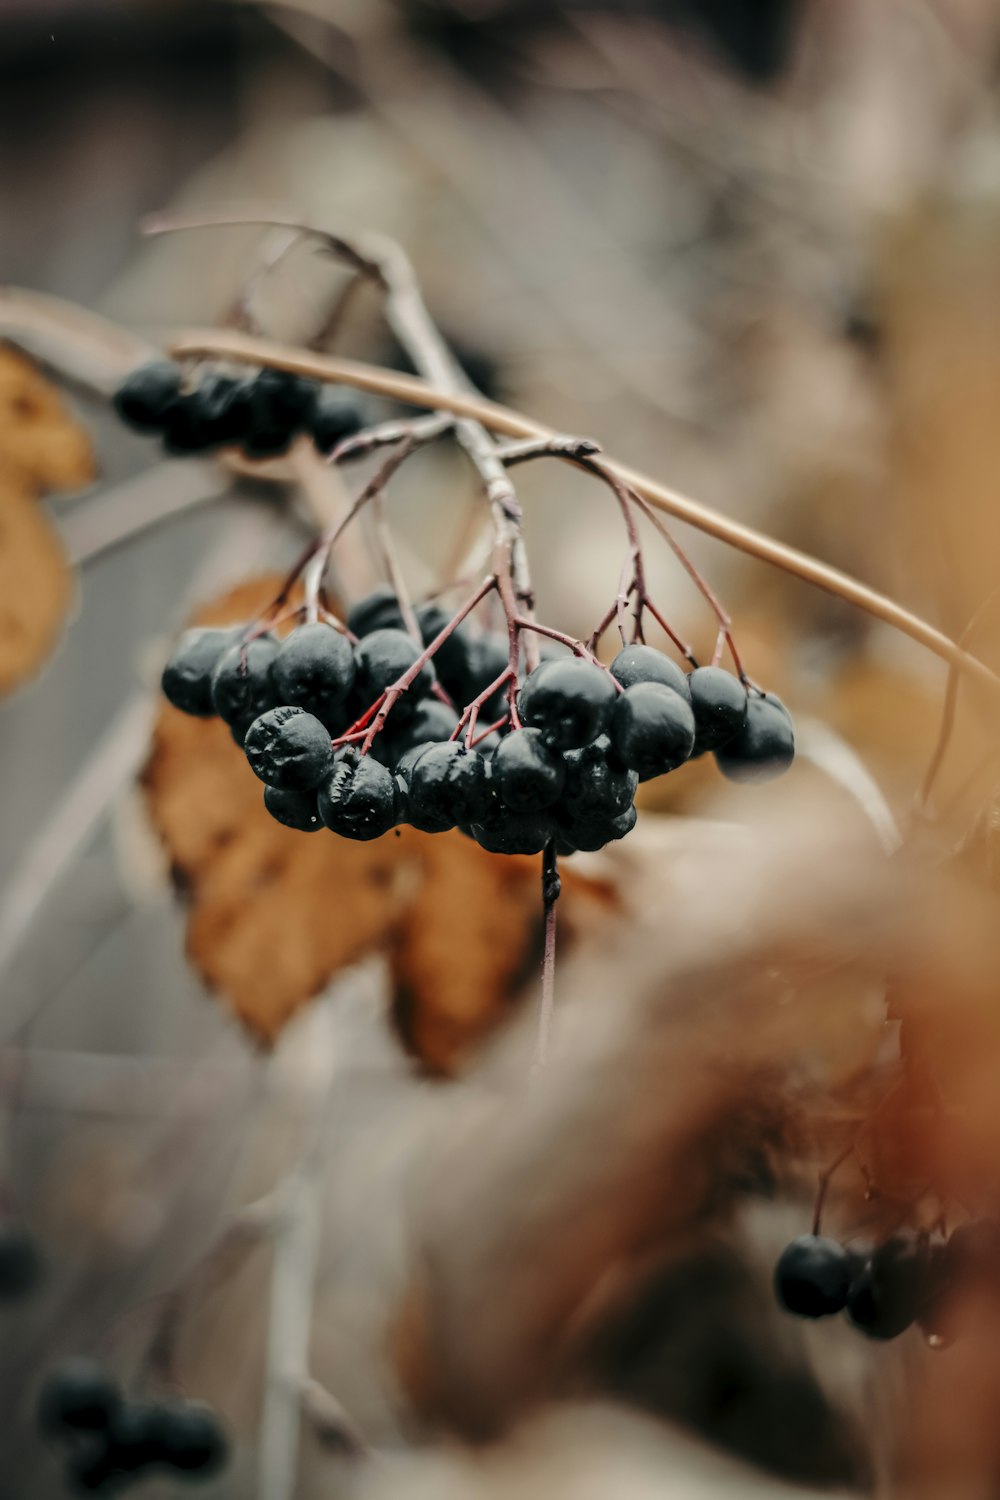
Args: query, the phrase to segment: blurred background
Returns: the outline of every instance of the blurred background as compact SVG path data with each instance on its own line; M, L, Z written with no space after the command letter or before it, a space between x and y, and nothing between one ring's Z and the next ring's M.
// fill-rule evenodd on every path
M407 247L433 315L480 389L559 430L596 437L610 453L712 506L840 566L958 637L995 586L1000 455L1000 4L996 0L0 0L0 281L70 301L161 344L173 329L223 321L249 285L254 323L269 337L308 342L342 285L336 269L303 243L258 277L280 243L255 228L207 230L143 241L144 215L266 207L351 233L380 231ZM170 637L196 607L250 575L288 566L309 526L309 483L298 472L236 473L215 465L163 461L119 426L78 361L60 362L57 337L37 350L65 401L64 420L90 434L96 479L43 503L73 560L75 606L59 651L42 674L0 706L0 920L5 1195L43 1247L48 1273L36 1295L0 1308L0 1498L62 1496L60 1460L34 1434L31 1405L44 1368L66 1351L105 1351L124 1377L143 1383L165 1296L215 1242L232 1212L290 1172L322 1201L284 1259L272 1245L225 1268L224 1290L196 1296L177 1333L182 1385L217 1404L234 1431L235 1460L211 1492L266 1500L390 1484L394 1495L587 1494L585 1475L555 1454L592 1453L593 1494L771 1494L774 1476L868 1492L885 1483L887 1459L840 1416L866 1388L857 1350L845 1342L819 1362L770 1326L745 1333L735 1409L713 1384L721 1339L696 1346L668 1315L674 1341L639 1377L631 1353L595 1388L623 1399L619 1416L539 1437L489 1473L465 1456L445 1470L405 1466L434 1431L477 1434L428 1378L414 1378L396 1334L420 1256L422 1175L446 1159L456 1120L473 1119L524 1069L472 1047L512 1023L531 997L538 933L522 892L432 894L459 933L477 900L518 924L512 961L487 995L424 953L426 1015L376 930L363 966L334 979L330 1002L304 1008L268 1053L232 1017L250 1006L248 977L220 958L185 960L185 914L168 877L189 878L176 846L156 841L134 780L146 753L153 690ZM684 536L731 613L744 660L756 677L834 739L835 782L796 768L798 827L867 826L868 772L881 790L878 817L907 826L941 721L944 666L916 645L843 603L696 535ZM582 1014L606 976L583 964L587 938L609 945L644 890L648 972L622 980L624 994L654 989L669 969L669 889L688 858L711 886L719 827L729 838L746 817L706 764L689 766L646 791L649 818L634 866L584 864L566 928ZM518 472L542 618L585 637L616 589L622 539L609 496L557 464ZM297 1416L282 1415L283 1329L303 1313L281 1297L306 1282L309 1365L380 1450L396 1456L390 1480L361 1478ZM437 447L409 465L391 509L415 590L430 588L446 554L453 518L475 493L459 457ZM759 1224L739 1251L703 1248L663 1296L672 1310L701 1299L717 1332L768 1298L756 1261ZM936 786L958 839L984 802L996 732L980 693L963 693L951 753ZM648 544L653 593L698 649L711 649L715 626L684 574L653 535ZM371 298L354 306L337 351L407 369ZM191 497L169 522L114 548L100 543L108 498L118 509L159 506L175 492ZM757 1468L716 1469L678 1433L702 1435ZM0 481L16 485L13 416L0 431ZM750 837L761 841L782 792L755 799ZM877 1026L853 989L867 1060L878 1055ZM997 627L987 616L975 649L997 667ZM283 980L283 1020L307 998L308 983ZM678 1368L710 1367L704 1389L681 1391ZM623 1411L665 1414L671 1442ZM789 1444L780 1413L793 1409L807 1439ZM750 902L752 861L732 909ZM782 1225L799 1232L804 1200Z

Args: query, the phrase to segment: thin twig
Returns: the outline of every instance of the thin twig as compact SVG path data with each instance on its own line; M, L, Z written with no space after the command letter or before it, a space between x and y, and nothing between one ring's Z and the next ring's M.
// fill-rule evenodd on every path
M719 513L633 469L611 460L604 464L652 506L741 551L777 567L861 609L913 639L935 655L996 690L1000 690L1000 679L982 662L959 647L955 641L903 607L840 570ZM510 437L552 439L557 433L503 406L465 392L452 392L420 379L359 362L308 353L294 346L275 344L213 329L186 330L171 342L172 353L180 358L211 354L247 363L272 366L392 397L422 407L474 418L484 426Z
M957 665L953 662L949 666L938 736L918 796L918 809L926 811L932 790L942 765L953 733L957 703L959 684ZM1000 594L1000 586L992 589L973 614L958 639L958 645L963 649L970 644L977 630Z
M538 1072L546 1066L548 1060L554 1009L554 994L557 902L562 891L554 838L545 847L542 866L542 886L544 921L544 948L542 972L542 988L536 1045L533 1063L533 1072Z

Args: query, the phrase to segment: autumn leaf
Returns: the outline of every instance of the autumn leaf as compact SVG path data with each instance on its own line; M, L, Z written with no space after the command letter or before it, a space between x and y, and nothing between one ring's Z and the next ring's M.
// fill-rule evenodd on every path
M374 950L387 952L397 989L397 1014L404 1037L421 1060L436 1072L452 1072L474 1044L501 1020L537 949L540 932L540 860L489 855L458 833L429 836L407 828L362 845L327 834L304 835L278 825L264 810L261 786L223 722L191 719L165 704L156 724L143 782L150 815L170 858L173 874L189 905L188 956L207 984L261 1044L272 1044L290 1017L345 966ZM283 580L276 574L243 584L198 614L199 624L245 621L274 596ZM564 898L568 922L608 905L610 893L598 880L568 873Z
M79 489L95 476L89 437L66 410L57 393L24 356L0 346L0 693L10 692L37 673L56 647L73 599L73 577L60 540L38 500L43 491Z

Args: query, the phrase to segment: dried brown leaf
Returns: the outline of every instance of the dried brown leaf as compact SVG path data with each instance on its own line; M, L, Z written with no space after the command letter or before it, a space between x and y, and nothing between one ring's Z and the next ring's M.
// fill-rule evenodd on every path
M70 414L57 390L24 355L8 347L0 346L0 464L26 492L71 491L81 489L92 482L96 473L93 451L88 433Z

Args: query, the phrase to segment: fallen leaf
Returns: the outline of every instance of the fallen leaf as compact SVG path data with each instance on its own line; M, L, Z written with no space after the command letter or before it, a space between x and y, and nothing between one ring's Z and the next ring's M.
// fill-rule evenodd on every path
M324 832L306 836L278 825L263 808L262 788L222 722L191 719L165 704L157 722L142 781L151 817L169 855L175 879L189 901L187 948L194 967L260 1043L272 1044L291 1015L323 988L336 971L376 948L387 952L397 984L399 1029L416 1055L435 1072L454 1072L473 1045L501 1020L538 947L541 915L540 860L489 855L458 833L429 836L408 828L361 845ZM275 595L283 579L275 574L243 584L199 613L197 623L228 623L248 619ZM601 880L567 871L564 899L568 928L611 898Z
M96 472L93 451L88 432L73 418L57 390L24 355L9 347L0 346L0 466L28 493L76 491L93 482Z

